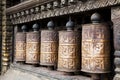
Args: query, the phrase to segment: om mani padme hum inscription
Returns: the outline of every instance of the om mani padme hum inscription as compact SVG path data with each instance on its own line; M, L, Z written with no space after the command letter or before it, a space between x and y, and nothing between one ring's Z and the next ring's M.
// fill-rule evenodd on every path
M38 64L39 63L40 49L40 36L39 32L28 32L27 34L27 38L26 51L26 63L33 64Z
M57 61L58 46L58 35L57 31L51 30L42 30L41 33L41 48L40 63L41 65L52 66L56 65Z
M74 72L80 70L80 33L76 31L60 31L59 34L59 44L58 59L58 70L61 71L70 72Z
M106 73L110 71L110 32L109 32L110 30L108 26L107 25L107 24L102 23L98 23L96 24L89 24L83 25L82 30L82 71L92 73Z
M26 33L22 32L20 32L16 34L16 38L15 49L16 50L15 53L16 51L15 56L15 61L25 61L26 49Z

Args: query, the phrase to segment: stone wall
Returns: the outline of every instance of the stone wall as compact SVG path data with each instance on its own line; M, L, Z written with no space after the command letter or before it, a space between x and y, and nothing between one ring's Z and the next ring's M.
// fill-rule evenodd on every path
M115 52L114 53L115 57L114 61L115 65L115 70L116 74L114 78L114 80L120 80L120 6L116 7L113 7L111 11L112 15L111 16L113 22L114 36L114 44Z

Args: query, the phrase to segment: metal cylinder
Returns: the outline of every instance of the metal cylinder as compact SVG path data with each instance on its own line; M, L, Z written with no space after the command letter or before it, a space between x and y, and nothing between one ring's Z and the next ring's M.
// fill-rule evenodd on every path
M82 26L82 71L90 73L108 73L110 70L110 30L107 24L103 23L97 23L93 24L87 24Z
M80 70L80 49L81 51L80 46L80 33L76 31L60 31L59 34L59 44L58 59L58 70L60 71L71 72L75 72Z
M15 43L16 41L15 46L15 61L25 61L26 49L26 33L24 32L18 32L16 35L16 39Z
M40 63L41 65L52 66L56 65L57 61L57 58L58 54L57 56L58 52L58 35L57 31L51 30L42 30L41 33L41 50L40 55L41 53L40 58Z
M26 63L33 64L38 64L39 63L40 49L40 36L39 32L28 32L26 36Z

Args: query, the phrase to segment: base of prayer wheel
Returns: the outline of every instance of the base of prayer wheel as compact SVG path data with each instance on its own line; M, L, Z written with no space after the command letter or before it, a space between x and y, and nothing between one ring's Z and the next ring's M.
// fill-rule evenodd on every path
M25 64L25 61L16 61L17 64Z

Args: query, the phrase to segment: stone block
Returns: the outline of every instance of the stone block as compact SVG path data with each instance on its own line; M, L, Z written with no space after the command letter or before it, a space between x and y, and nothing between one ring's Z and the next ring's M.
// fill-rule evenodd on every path
M120 74L116 74L118 75L115 75L114 80L120 80Z

